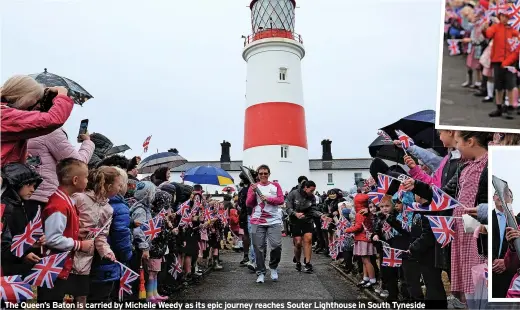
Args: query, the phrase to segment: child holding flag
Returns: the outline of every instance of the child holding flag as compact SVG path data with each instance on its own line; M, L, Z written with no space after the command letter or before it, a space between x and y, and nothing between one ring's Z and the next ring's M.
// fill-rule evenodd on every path
M111 261L115 261L115 256L107 240L108 235L113 214L113 209L108 202L110 198L116 196L119 192L123 183L118 171L113 167L104 166L90 171L88 178L88 182L86 192L82 193L76 193L71 197L76 201L76 205L79 221L79 240L94 240L95 249L102 259L106 259ZM90 272L92 263L94 256L94 250L87 253L78 252L74 253L74 262L71 274L76 280L72 294L78 304L82 304L85 309L87 297L89 295L90 281Z
M31 205L24 205L24 201L28 200L42 181L41 177L27 165L18 163L11 163L2 167L1 173L4 184L6 187L1 197L1 202L5 209L1 218L2 224L2 229L1 276L20 275L24 275L28 273L34 264L38 262L43 254L40 250L41 246L45 244L40 216L41 211ZM13 238L17 236L24 238L28 241L19 243L18 250L13 251ZM35 225L27 226L37 217Z

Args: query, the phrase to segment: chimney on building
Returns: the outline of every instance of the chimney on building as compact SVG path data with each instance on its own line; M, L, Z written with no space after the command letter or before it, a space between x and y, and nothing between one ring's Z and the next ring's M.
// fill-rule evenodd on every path
M321 143L322 147L322 160L327 161L332 161L333 157L332 156L331 149L331 145L332 141L328 139L324 139Z
M220 145L221 145L221 153L220 162L229 162L231 161L230 156L230 150L231 144L228 142L224 140Z

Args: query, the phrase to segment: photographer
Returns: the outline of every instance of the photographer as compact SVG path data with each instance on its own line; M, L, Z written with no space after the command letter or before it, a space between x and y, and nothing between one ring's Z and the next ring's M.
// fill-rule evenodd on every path
M95 147L88 134L81 134L78 141L82 141L81 146L78 151L71 143L65 131L61 127L49 134L28 140L28 158L27 163L31 165L43 177L43 182L31 197L27 203L44 207L47 202L49 197L57 190L59 184L56 171L56 167L57 163L66 158L72 158L77 159L87 164L91 158Z
M63 125L70 115L74 104L73 100L67 96L68 90L63 87L52 87L46 89L29 76L18 75L12 77L6 81L0 90L1 102L1 165L2 167L9 163L14 162L25 163L27 154L27 139L33 138L48 134L52 132Z

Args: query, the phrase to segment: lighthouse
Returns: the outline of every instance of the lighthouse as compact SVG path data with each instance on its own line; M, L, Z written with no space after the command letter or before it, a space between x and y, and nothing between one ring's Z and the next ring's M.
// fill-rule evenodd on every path
M302 37L294 32L296 0L253 0L250 4L252 28L252 34L244 38L243 58L247 63L246 102L244 133L244 142L243 165L255 168L262 164L267 164L271 170L270 180L278 182L284 191L289 191L297 182L297 178L302 175L309 176L309 163L301 69L301 61L305 55Z

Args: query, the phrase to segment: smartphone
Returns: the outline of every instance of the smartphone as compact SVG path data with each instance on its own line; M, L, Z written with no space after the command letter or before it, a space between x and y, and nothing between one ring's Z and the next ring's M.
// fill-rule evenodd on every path
M86 134L88 131L88 126L89 120L87 119L85 119L81 121L80 126L78 137L78 143L80 143L83 141L80 139L80 135Z

